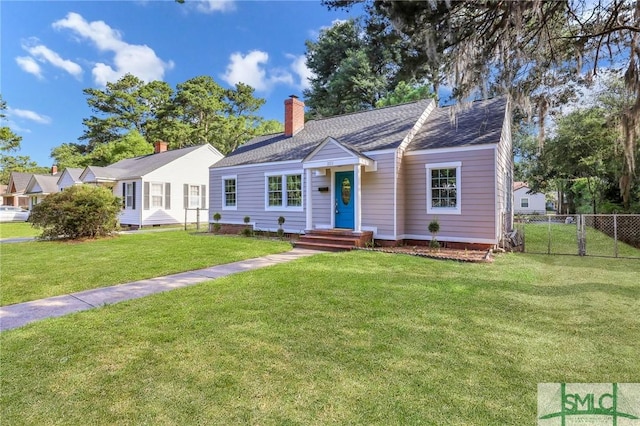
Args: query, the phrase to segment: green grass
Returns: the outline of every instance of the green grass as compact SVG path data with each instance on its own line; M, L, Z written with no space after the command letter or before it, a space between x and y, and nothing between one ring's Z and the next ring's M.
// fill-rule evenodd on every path
M31 224L26 222L0 222L0 238L32 237L40 236L41 230L36 229L31 227Z
M194 234L180 230L144 234L124 235L106 239L77 242L52 242L38 241L13 244L2 244L0 248L2 256L0 275L2 290L0 294L0 305L5 305L59 295L207 267L289 250L292 246L288 243L268 240L248 239L232 236L216 236L204 234Z
M636 382L640 376L640 303L640 262L632 260L504 254L492 264L468 264L362 251L319 255L194 286L34 324L2 333L0 414L5 424L328 424L403 425L407 424L494 425L535 424L538 382Z
M577 228L576 224L562 224L531 223L524 224L525 240L525 251L528 253L548 253L550 248L551 254L569 254L574 255L578 254L577 235ZM615 256L615 243L614 239L603 233L591 227L586 227L586 253L590 256L606 256L611 257ZM640 250L622 242L618 242L618 257L640 258Z

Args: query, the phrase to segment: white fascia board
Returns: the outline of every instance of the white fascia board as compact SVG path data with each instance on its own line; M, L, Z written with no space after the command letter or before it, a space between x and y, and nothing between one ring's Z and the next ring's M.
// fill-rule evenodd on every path
M275 165L300 164L303 160L288 160L286 161L272 162L256 163L239 165L223 167L215 167L215 164L209 167L210 169L224 171L230 170L247 169L255 168L260 167L269 167Z
M483 145L456 147L443 148L429 149L420 150L405 152L404 156L405 155L410 156L430 154L452 153L469 151L486 150L490 149L497 150L497 144L483 144Z

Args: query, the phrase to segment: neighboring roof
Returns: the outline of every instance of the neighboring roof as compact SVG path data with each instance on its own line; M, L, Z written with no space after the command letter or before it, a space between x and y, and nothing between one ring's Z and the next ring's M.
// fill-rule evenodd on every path
M106 169L115 170L118 179L141 177L191 152L208 145L212 148L209 144L205 144L179 149L156 153L134 158L124 159L106 167ZM120 173L116 170L124 171Z
M217 153L214 147L209 144L204 144L180 149L166 151L133 158L125 159L105 167L95 166L87 166L81 174L80 178L84 179L89 171L95 176L97 180L107 180L112 181L124 179L138 178L143 176L178 159L187 154L202 148L207 147Z
M11 171L9 181L9 187L6 191L12 191L9 193L18 194L23 193L27 186L32 175L32 173L12 172Z
M475 101L466 109L457 112L452 120L453 106L434 109L408 147L407 151L482 145L487 144L494 144L500 142L502 129L505 118L507 103L506 97L497 97L487 100Z
M281 133L257 137L244 144L210 167L214 168L279 161L302 160L329 136L354 151L360 153L372 151L397 148L425 110L434 100L428 99L393 106L305 122L304 128L290 138Z
M528 186L526 182L514 182L513 185L513 189L514 191L518 190L522 188L528 188Z
M25 193L30 194L36 193L43 194L49 194L53 193L58 192L57 182L59 178L59 174L51 175L43 175L33 174L25 191ZM37 192L32 192L37 183L41 190Z
M80 168L67 168L61 173L68 173L71 178L74 182L81 182L80 177L84 169Z

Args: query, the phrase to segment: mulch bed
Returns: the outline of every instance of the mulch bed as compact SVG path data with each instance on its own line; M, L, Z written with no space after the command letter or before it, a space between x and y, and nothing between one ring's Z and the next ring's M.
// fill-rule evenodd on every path
M486 251L474 250L462 250L442 248L435 250L422 246L402 246L398 247L363 248L359 250L365 250L389 253L411 255L421 257L446 260L451 260L463 262L489 263L493 262L493 252L490 250Z

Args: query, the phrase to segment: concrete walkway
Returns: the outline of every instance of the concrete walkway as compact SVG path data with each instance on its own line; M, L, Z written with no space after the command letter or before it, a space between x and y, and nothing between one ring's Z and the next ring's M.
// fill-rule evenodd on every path
M215 266L207 268L113 286L100 288L59 296L22 303L0 307L0 331L16 328L31 322L64 315L122 301L139 298L152 294L192 285L233 274L287 262L322 252L312 250L295 248L287 252Z

